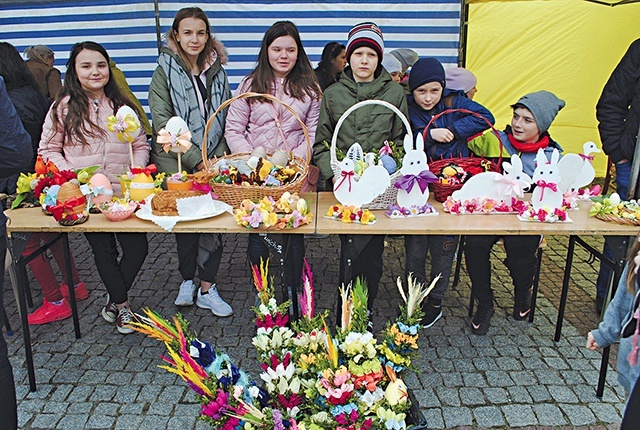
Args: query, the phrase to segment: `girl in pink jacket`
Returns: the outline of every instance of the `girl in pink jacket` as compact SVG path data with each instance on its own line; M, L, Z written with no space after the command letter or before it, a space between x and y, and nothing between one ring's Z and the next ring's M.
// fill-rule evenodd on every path
M280 21L273 24L266 32L262 41L256 68L243 80L237 90L236 95L242 94L248 91L273 95L294 109L308 129L311 144L315 141L315 134L320 108L321 90L310 62L304 50L297 27L290 21ZM250 152L261 145L270 155L277 149L285 149L308 160L308 147L299 122L291 113L278 103L252 98L234 101L230 106L227 115L225 130L225 138L232 153ZM279 254L278 258L285 261L285 283L289 286L300 285L305 246L303 235L286 235L290 246L280 246L268 234L249 234L248 254L251 265L256 265L269 258L269 248L273 249Z
M76 169L100 164L99 170L108 176L115 191L120 189L118 177L130 164L128 144L119 141L116 134L107 130L107 117L115 114L119 107L127 105L136 110L135 105L119 90L110 74L109 56L102 46L94 42L80 42L72 47L62 90L51 107L44 125L39 150L44 159L54 162L59 169ZM134 331L126 325L134 320L133 314L129 307L128 292L147 255L148 245L145 233L85 233L93 252L97 269L109 295L106 306L102 310L102 316L110 323L115 323L119 332L125 335ZM143 130L132 142L135 167L145 167L149 159L149 147ZM119 262L116 238L122 249L122 256Z

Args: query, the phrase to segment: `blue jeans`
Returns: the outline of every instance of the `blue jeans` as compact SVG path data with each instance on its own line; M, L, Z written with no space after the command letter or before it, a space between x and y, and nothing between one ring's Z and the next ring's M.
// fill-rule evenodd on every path
M606 258L614 261L618 261L626 257L626 237L606 236L603 252ZM626 200L629 188L632 161L625 163L616 163L616 190L622 200ZM599 272L596 283L597 296L604 298L607 291L608 281L611 274L611 269L606 265L601 263Z

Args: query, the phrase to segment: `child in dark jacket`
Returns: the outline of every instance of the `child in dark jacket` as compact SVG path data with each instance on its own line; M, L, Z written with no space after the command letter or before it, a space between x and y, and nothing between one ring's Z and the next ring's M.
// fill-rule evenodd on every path
M443 115L432 123L425 133L425 129L434 116L448 109L463 108L480 114L493 124L494 118L490 112L480 104L469 99L460 91L447 90L444 68L436 58L423 58L414 63L409 79L409 87L411 94L407 96L409 109L409 117L414 134L423 134L425 139L425 151L429 160L461 156L465 157L470 155L467 139L489 128L485 121L467 113L455 112ZM413 273L417 280L423 283L427 282L425 266L428 251L431 255L431 269L430 278L434 280L438 273L442 275L423 307L425 315L422 322L424 327L429 328L442 316L441 303L447 289L453 261L459 237L450 235L405 235L406 274Z

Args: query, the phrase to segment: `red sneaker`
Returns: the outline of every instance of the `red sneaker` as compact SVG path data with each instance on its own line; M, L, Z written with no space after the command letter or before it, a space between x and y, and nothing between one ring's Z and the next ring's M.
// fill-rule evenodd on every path
M44 324L69 318L72 314L72 311L66 299L63 299L62 303L59 305L44 300L43 305L32 313L28 315L28 323L31 325L37 325Z
M80 301L88 299L89 294L85 284L83 282L79 282L75 287L75 293L76 301ZM69 300L69 288L63 280L60 285L60 290L62 294L65 299Z

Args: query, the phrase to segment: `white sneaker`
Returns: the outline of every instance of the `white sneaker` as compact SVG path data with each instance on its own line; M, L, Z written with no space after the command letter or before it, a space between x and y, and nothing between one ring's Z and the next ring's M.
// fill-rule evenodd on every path
M196 287L192 280L184 280L180 286L179 294L174 303L177 306L189 306L193 305L194 301L194 296L196 289Z
M221 317L226 317L232 315L233 313L232 307L223 300L220 296L215 285L215 283L206 293L202 294L200 289L198 289L196 302L198 307L211 310L214 315Z

